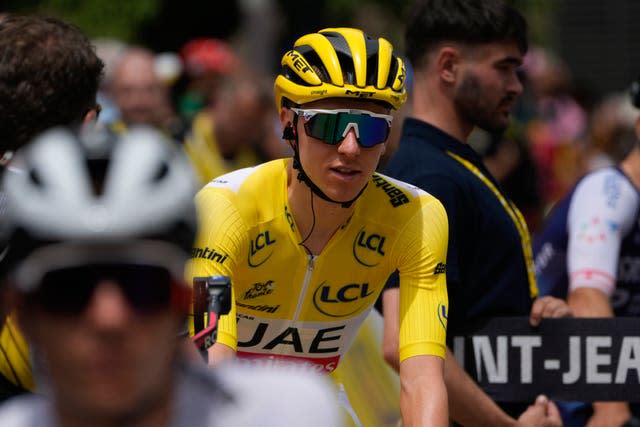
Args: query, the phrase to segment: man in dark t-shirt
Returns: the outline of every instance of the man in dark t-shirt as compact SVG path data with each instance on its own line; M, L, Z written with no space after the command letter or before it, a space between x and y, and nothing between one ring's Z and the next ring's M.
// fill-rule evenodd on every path
M529 234L525 220L466 141L475 126L494 132L506 129L511 107L523 89L516 72L527 49L526 21L518 12L499 0L457 2L437 0L423 0L415 3L407 24L405 46L414 71L411 118L405 120L399 148L387 165L385 173L418 186L438 198L444 204L449 223L449 241L446 270L450 309L448 315L448 340L479 319L498 316L530 316L533 326L543 317L568 315L569 311L565 301L550 297L538 300ZM463 425L485 425L500 426L515 425L517 416L519 425L562 425L556 406L543 398L527 410L528 402L514 407L495 404L463 370L448 350L445 369L451 419ZM396 367L397 351L397 277L392 275L383 296L385 327L383 350L387 361Z

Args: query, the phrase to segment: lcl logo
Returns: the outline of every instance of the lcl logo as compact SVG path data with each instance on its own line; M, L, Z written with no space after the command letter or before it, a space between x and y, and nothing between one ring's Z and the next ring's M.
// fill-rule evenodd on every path
M333 287L325 282L316 289L313 296L313 302L316 309L325 315L333 317L346 317L354 314L369 304L365 300L375 292L369 288L369 283L351 283L337 287Z
M250 251L248 257L248 265L255 268L259 266L268 260L273 253L273 249L269 251L265 251L263 250L274 244L276 240L271 238L268 230L258 234L255 238L251 240L250 245Z
M380 263L380 257L385 255L384 249L385 237L376 233L368 233L362 228L358 233L353 243L353 254L357 262L367 267L374 267Z

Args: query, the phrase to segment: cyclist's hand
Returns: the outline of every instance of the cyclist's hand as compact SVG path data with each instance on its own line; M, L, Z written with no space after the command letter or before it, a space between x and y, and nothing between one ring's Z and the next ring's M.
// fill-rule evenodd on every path
M569 317L572 315L571 310L567 303L562 299L557 298L550 296L546 296L542 297L535 298L530 314L530 324L535 327L539 325L542 318L550 318Z
M595 402L593 405L594 410L593 414L587 422L586 427L620 427L632 416L628 404L624 402Z

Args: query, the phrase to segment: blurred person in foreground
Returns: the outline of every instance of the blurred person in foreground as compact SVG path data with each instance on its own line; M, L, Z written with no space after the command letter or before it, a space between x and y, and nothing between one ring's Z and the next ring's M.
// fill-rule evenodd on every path
M56 125L89 125L95 122L100 110L96 98L103 71L103 63L97 56L89 40L78 28L53 17L4 14L0 20L0 173L17 173L19 168L10 161L16 151L41 131ZM27 342L19 330L13 316L4 317L0 308L0 400L35 388ZM3 219L6 203L4 195L0 191L0 223ZM5 271L4 262L0 259L0 275ZM4 256L6 247L1 248Z
M636 266L640 264L640 164L640 119L636 111L635 131L636 143L624 159L616 164L595 170L580 179L565 198L556 205L547 220L544 228L534 242L535 264L541 293L566 298L575 316L580 317L640 317L640 276ZM601 402L587 403L561 402L560 406L566 426L610 427L631 426L640 426L640 405L636 403L631 406L625 402ZM640 109L640 80L633 83L632 100L634 106Z
M47 131L18 153L16 160L28 173L7 175L2 186L9 198L9 214L2 228L10 240L8 285L10 300L16 306L18 320L43 363L45 380L44 396L33 394L10 399L0 409L0 424L13 427L32 426L160 427L167 426L338 426L330 387L321 376L228 366L214 371L189 364L182 349L192 290L183 281L184 264L189 256L196 231L196 217L194 201L195 179L184 153L158 131L150 128L131 128L124 137L115 140L107 133L83 132L78 135L63 127Z
M447 288L450 300L447 338L451 339L484 318L499 316L530 316L531 324L537 325L542 317L567 315L569 311L564 301L549 297L538 299L529 233L523 217L485 167L479 155L468 145L467 140L475 126L491 131L505 130L511 106L522 89L516 71L527 48L526 21L516 10L499 0L426 0L414 2L405 34L407 54L414 71L411 117L405 120L400 145L384 171L389 175L417 186L440 200L446 211L450 229L446 265ZM451 419L464 426L561 425L557 407L542 395L534 405L497 403L485 394L457 362L454 355L447 349L445 372ZM384 325L383 352L388 363L397 369L398 357L398 329L402 316L399 312L397 277L394 273L383 294Z
M337 367L371 309L391 272L399 269L401 276L400 376L401 384L400 405L405 426L448 426L447 395L443 380L447 302L445 275L436 267L445 261L447 236L446 214L438 200L416 188L375 172L389 135L392 120L389 110L399 108L406 100L404 64L385 38L371 38L356 28L329 28L301 36L281 59L282 69L275 81L275 99L285 139L293 149L293 158L280 159L230 173L212 181L196 195L201 225L190 268L192 276L219 274L231 276L235 300L230 315L221 317L218 342L208 349L210 364L236 357L247 363L284 364L295 370L309 369L329 373ZM357 425L357 415L350 413ZM342 404L349 411L348 401Z

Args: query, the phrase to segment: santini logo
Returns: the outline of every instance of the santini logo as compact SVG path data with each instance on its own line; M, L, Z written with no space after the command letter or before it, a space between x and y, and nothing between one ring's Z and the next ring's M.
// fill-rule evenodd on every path
M436 266L434 272L434 274L444 274L446 271L446 264L439 262Z
M393 207L397 207L404 204L409 202L408 197L397 187L393 185L386 180L381 176L375 173L372 179L377 187L382 189L388 196Z
M223 264L227 258L227 255L221 253L207 247L203 248L192 248L191 255L192 258L201 258L211 260L218 263Z

